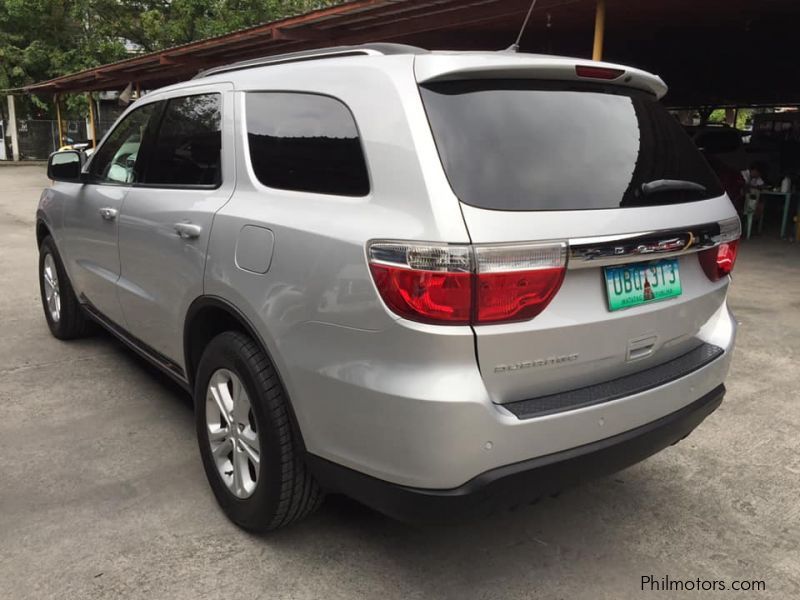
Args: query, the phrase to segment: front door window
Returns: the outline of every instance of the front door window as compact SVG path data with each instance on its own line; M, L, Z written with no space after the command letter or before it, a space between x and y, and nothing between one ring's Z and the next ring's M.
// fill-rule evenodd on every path
M140 148L147 128L160 103L151 103L133 111L122 120L115 128L104 143L99 148L90 165L90 173L95 183L125 184L136 183L136 169Z

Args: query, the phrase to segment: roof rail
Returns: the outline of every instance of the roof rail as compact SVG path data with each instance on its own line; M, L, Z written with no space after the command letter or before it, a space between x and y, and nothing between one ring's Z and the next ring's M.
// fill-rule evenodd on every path
M252 59L212 68L202 71L192 79L197 79L228 72L273 65L329 58L364 55L424 54L429 51L413 46L401 44L383 43L375 43L351 46L343 46L324 48L274 55Z

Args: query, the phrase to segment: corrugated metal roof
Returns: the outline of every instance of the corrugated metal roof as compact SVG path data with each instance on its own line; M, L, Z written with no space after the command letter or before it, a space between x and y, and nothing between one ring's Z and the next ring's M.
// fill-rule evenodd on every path
M146 88L159 86L189 78L200 70L256 57L315 48L334 44L358 44L373 41L389 41L400 37L456 25L495 20L526 12L529 0L354 0L339 5L178 46L162 51L134 56L124 60L27 86L24 91L35 93L57 93L121 88L134 81ZM564 4L565 0L541 0L543 6ZM566 0L574 3L582 0Z
M662 76L671 88L666 101L672 105L756 104L777 105L800 103L800 81L791 75L797 72L795 43L797 18L800 11L797 0L650 0L635 3L630 0L607 0L606 57L613 62L638 66ZM190 78L201 70L248 59L336 45L354 45L376 42L404 43L434 49L504 49L514 41L531 0L353 0L346 3L149 54L137 55L125 60L27 86L23 91L44 94L122 89L133 81L148 90ZM596 0L538 0L521 48L525 51L590 57Z

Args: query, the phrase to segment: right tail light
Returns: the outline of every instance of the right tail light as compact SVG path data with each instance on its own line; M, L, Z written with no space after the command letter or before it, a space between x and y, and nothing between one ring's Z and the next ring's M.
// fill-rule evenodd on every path
M739 219L735 218L720 223L720 233L717 246L699 252L699 261L707 277L712 281L717 281L730 274L734 267L737 256L741 234L741 225Z
M542 312L557 293L564 279L567 259L566 243L544 243L485 245L458 245L406 242L376 241L367 245L370 269L381 297L392 311L408 319L429 323L454 325L504 323L529 320Z

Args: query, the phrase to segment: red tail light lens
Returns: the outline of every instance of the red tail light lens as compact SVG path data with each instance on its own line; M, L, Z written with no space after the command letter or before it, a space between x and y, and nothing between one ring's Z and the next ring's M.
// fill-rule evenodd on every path
M585 65L578 65L576 68L576 74L580 77L605 80L612 80L616 79L624 74L625 70L604 67Z
M411 320L439 324L467 324L498 323L528 320L542 312L554 297L564 279L566 263L566 244L526 244L495 246L476 246L394 242L372 242L368 249L370 268L377 287L384 301L394 313Z
M717 247L706 250L700 252L699 257L701 265L705 273L711 281L716 281L730 274L733 270L738 251L739 241L735 241L721 244Z
M384 265L374 264L370 267L378 288L384 300L391 310L399 315L412 320L433 323L466 324L470 323L471 299L471 273L441 273L406 269Z
M477 281L476 323L491 323L529 320L541 313L547 306L561 287L566 269L566 244L527 244L508 246L475 246Z
M389 242L371 243L369 249L370 268L377 287L384 301L393 312L408 319L422 322L448 324L469 324L471 316L472 281L471 254L469 246L454 246L443 244L417 244Z
M741 225L738 218L720 222L719 245L699 252L699 261L707 277L712 281L717 281L731 273L734 267L738 252L739 240L741 233Z

